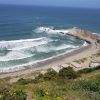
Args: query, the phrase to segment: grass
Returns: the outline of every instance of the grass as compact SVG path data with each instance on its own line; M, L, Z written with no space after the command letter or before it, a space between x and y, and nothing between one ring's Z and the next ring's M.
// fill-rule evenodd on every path
M56 72L50 69L49 69L47 73L43 75L41 74L34 79L21 79L17 82L11 85L10 85L5 82L0 82L5 84L0 84L1 87L10 87L14 92L16 95L18 99L16 100L26 100L25 98L27 93L27 98L28 97L34 100L86 100L100 100L100 66L98 67L91 69L86 70L88 69L81 70L80 72L74 72L74 70L70 68L61 70L61 72L57 74ZM74 77L72 76L77 74L81 76L76 77L72 78ZM8 100L9 99L5 99L4 100ZM6 80L1 80L4 81ZM0 99L1 100L3 100L3 99ZM15 100L17 99L12 99ZM69 77L70 75L70 79ZM16 91L18 92L15 92Z
M100 49L97 53L98 56L100 56Z

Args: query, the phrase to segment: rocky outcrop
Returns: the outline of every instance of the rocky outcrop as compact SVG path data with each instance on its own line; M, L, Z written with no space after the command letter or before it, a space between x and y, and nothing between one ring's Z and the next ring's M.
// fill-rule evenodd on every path
M93 34L92 32L85 30L77 28L71 28L73 29L69 29L69 34L77 37L85 40L93 42L94 41L96 41L100 39L100 35L96 34Z

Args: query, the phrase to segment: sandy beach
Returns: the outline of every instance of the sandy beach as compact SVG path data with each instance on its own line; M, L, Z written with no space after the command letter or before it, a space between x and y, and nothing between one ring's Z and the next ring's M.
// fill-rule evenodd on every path
M74 37L82 39L88 42L88 45L82 47L69 53L62 55L53 58L39 63L29 66L25 66L25 69L18 71L10 73L2 73L0 74L0 78L11 77L14 79L15 77L15 79L24 78L33 78L34 73L37 72L43 71L54 66L59 66L67 63L67 64L71 63L70 64L74 61L79 60L84 58L88 59L83 63L81 64L81 68L77 68L73 67L75 70L79 70L80 69L89 67L89 65L93 57L97 52L99 49L100 51L100 43L97 43L97 39L100 39L100 36L96 34L93 34L90 32L79 29L78 29L72 28L74 29L69 29L69 32L68 33L64 33L64 34L69 35L76 36Z

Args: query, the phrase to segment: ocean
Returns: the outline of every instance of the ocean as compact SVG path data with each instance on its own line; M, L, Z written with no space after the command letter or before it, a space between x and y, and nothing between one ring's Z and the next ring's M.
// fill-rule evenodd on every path
M0 72L6 72L10 70L11 71L18 70L22 68L24 66L36 63L50 59L56 56L62 55L77 49L85 45L85 41L76 38L71 36L66 36L60 33L60 32L64 31L67 32L69 28L77 27L80 28L92 31L95 33L100 33L100 9L95 9L77 8L57 7L48 7L28 6L27 6L7 5L0 5Z

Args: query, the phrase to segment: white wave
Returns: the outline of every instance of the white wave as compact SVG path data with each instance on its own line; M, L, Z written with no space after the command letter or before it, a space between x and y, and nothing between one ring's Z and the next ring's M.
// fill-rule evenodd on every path
M0 50L3 50L1 51L5 50L9 50L4 56L0 56L0 61L6 61L15 60L22 59L33 56L34 54L31 52L34 51L34 46L36 48L38 46L42 46L40 45L46 44L51 41L53 41L51 39L43 37L43 38L30 39L22 40L8 41L4 41L0 42Z
M16 47L9 49L7 50L19 50L26 49L34 47L41 45L46 44L49 42L45 40L42 41L34 42L25 42L16 46Z
M39 52L44 52L57 51L69 48L78 48L76 46L64 44L61 45L56 47L54 46L49 46L51 47L41 45L44 44L49 43L47 42L51 40L46 41L48 40L45 40L47 39L35 42L31 42L29 41L27 42L26 40L22 42L23 41L19 42L13 43L15 42L11 43L13 42L8 42L7 44L7 41L5 45L4 43L6 42L2 43L4 44L0 46L4 48L5 48L6 46L7 50L12 50L10 51L4 56L0 56L0 61L4 61L17 60L26 58L30 57L34 55L34 53L29 53L32 52L36 51ZM34 48L32 47L37 46ZM27 51L28 49L28 53Z
M40 33L45 32L46 33L53 34L57 33L58 34L63 33L64 34L70 32L67 30L57 30L52 27L39 27L34 30L36 33Z
M36 46L36 51L39 52L43 52L47 53L47 52L51 51L50 47L46 46L38 46L37 48Z
M7 41L1 41L0 44L0 49L14 50L18 50L27 48L36 46L48 43L48 41L51 39L44 38L43 36L43 38L29 39L21 40Z
M13 51L9 52L7 55L3 56L0 56L0 61L5 61L18 60L26 58L33 56L33 54L31 54L21 51Z
M69 48L77 48L78 46L71 45L63 44L55 48L57 50L61 50Z
M93 33L91 34L95 34L99 36L100 36L100 34L98 33Z
M49 46L51 47L45 46L40 46L36 47L37 52L43 52L48 53L46 52L56 51L63 50L68 48L75 49L73 48L78 48L79 46L70 45L66 44L61 44L63 45L55 46Z
M7 54L8 55L2 56L0 57L0 61L4 61L17 60L26 58L30 57L34 55L33 53L32 54L28 52L31 52L32 51L33 52L34 50L34 48L29 48L29 51L27 52L21 51L23 50L19 51L21 50L16 51L12 51ZM42 46L37 46L35 49L37 52L44 52L47 53L45 52L57 51L69 48L75 49L73 48L78 48L79 46L70 45L64 44L61 45L56 47L55 46L47 47L49 46L44 46L40 45Z
M0 68L0 73L5 73L17 71L22 70L28 68L33 68L34 67L33 64L36 64L40 62L42 63L42 62L55 58L68 53L73 51L77 49L71 49L73 50L69 50L64 53L54 56L41 60L39 60L31 62L25 64L14 66L2 68Z
M89 44L85 41L82 46L83 47L88 45Z
M16 40L4 41L0 41L0 43L9 43L7 42L11 43L15 43L22 42L27 42L40 40L45 38L46 37L42 37L40 38L30 39L26 39Z

